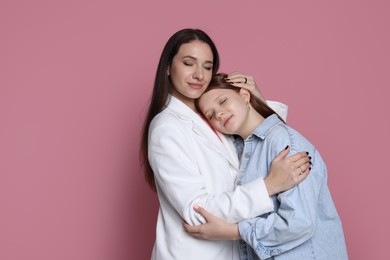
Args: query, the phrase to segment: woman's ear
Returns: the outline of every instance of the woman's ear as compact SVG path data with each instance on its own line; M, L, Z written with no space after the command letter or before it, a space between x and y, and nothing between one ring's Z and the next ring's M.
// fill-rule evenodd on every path
M250 100L250 96L251 96L250 92L246 89L245 88L241 88L239 93L244 100L244 101L249 102Z

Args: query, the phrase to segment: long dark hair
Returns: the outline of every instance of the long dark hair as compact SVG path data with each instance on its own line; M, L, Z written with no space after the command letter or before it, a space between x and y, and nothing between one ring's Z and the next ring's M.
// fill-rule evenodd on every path
M240 89L240 88L234 86L226 80L227 76L227 74L223 73L219 73L215 75L214 75L211 80L209 86L205 91L204 93L205 93L213 89L231 89L239 93ZM253 95L251 95L250 99L250 103L255 110L262 116L265 118L273 114L277 115L281 121L285 123L283 119L271 108L264 102L260 99ZM199 98L195 100L195 104L197 111L201 111L199 107Z
M149 107L143 128L140 149L140 156L141 164L144 166L145 178L152 190L156 191L156 186L153 172L148 159L148 136L150 124L153 118L164 109L167 103L169 94L172 92L173 86L167 72L171 64L174 57L178 52L181 46L182 45L197 40L201 41L209 45L213 54L213 67L212 69L213 75L219 70L219 55L216 46L208 35L200 29L190 29L186 28L179 31L170 37L164 48L159 61L155 78L153 92L151 98Z

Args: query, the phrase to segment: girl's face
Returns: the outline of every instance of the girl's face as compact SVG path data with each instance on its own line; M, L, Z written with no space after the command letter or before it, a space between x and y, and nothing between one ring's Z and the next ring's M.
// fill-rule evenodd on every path
M249 114L248 106L249 98L248 92L242 89L238 92L231 89L214 89L205 93L200 97L198 105L202 113L213 128L223 133L230 134L235 134L242 135L245 130L246 124Z
M211 49L208 44L197 40L184 44L182 44L178 52L174 57L171 65L168 71L174 89L171 94L183 102L195 111L194 99L197 99L205 90L207 88L212 76L213 60L213 55Z

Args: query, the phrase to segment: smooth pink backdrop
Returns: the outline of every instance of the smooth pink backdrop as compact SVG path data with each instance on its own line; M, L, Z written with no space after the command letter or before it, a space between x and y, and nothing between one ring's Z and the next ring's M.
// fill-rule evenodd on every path
M390 146L389 89L390 50L388 1L206 1L98 1L94 0L62 1L0 1L0 260L102 260L149 259L152 249L158 201L145 184L138 158L139 136L160 53L169 36L183 27L195 27L203 29L211 35L220 50L223 72L239 70L254 76L268 99L279 100L289 105L288 123L306 135L320 150L329 168L329 185L344 226L350 259L390 259L388 240L390 212L387 199L390 179L388 152Z

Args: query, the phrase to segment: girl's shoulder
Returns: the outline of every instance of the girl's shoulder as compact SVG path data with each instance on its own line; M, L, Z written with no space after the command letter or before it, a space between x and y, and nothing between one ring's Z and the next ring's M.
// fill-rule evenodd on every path
M274 143L279 143L283 142L288 143L293 151L297 152L301 151L305 151L314 152L316 149L314 145L305 137L302 134L292 127L282 123L282 124L275 125L275 127L270 132L270 136L269 141L271 141Z
M281 122L277 124L276 124L270 128L267 134L267 139L271 139L278 138L287 139L291 138L292 131L291 130L292 128Z

